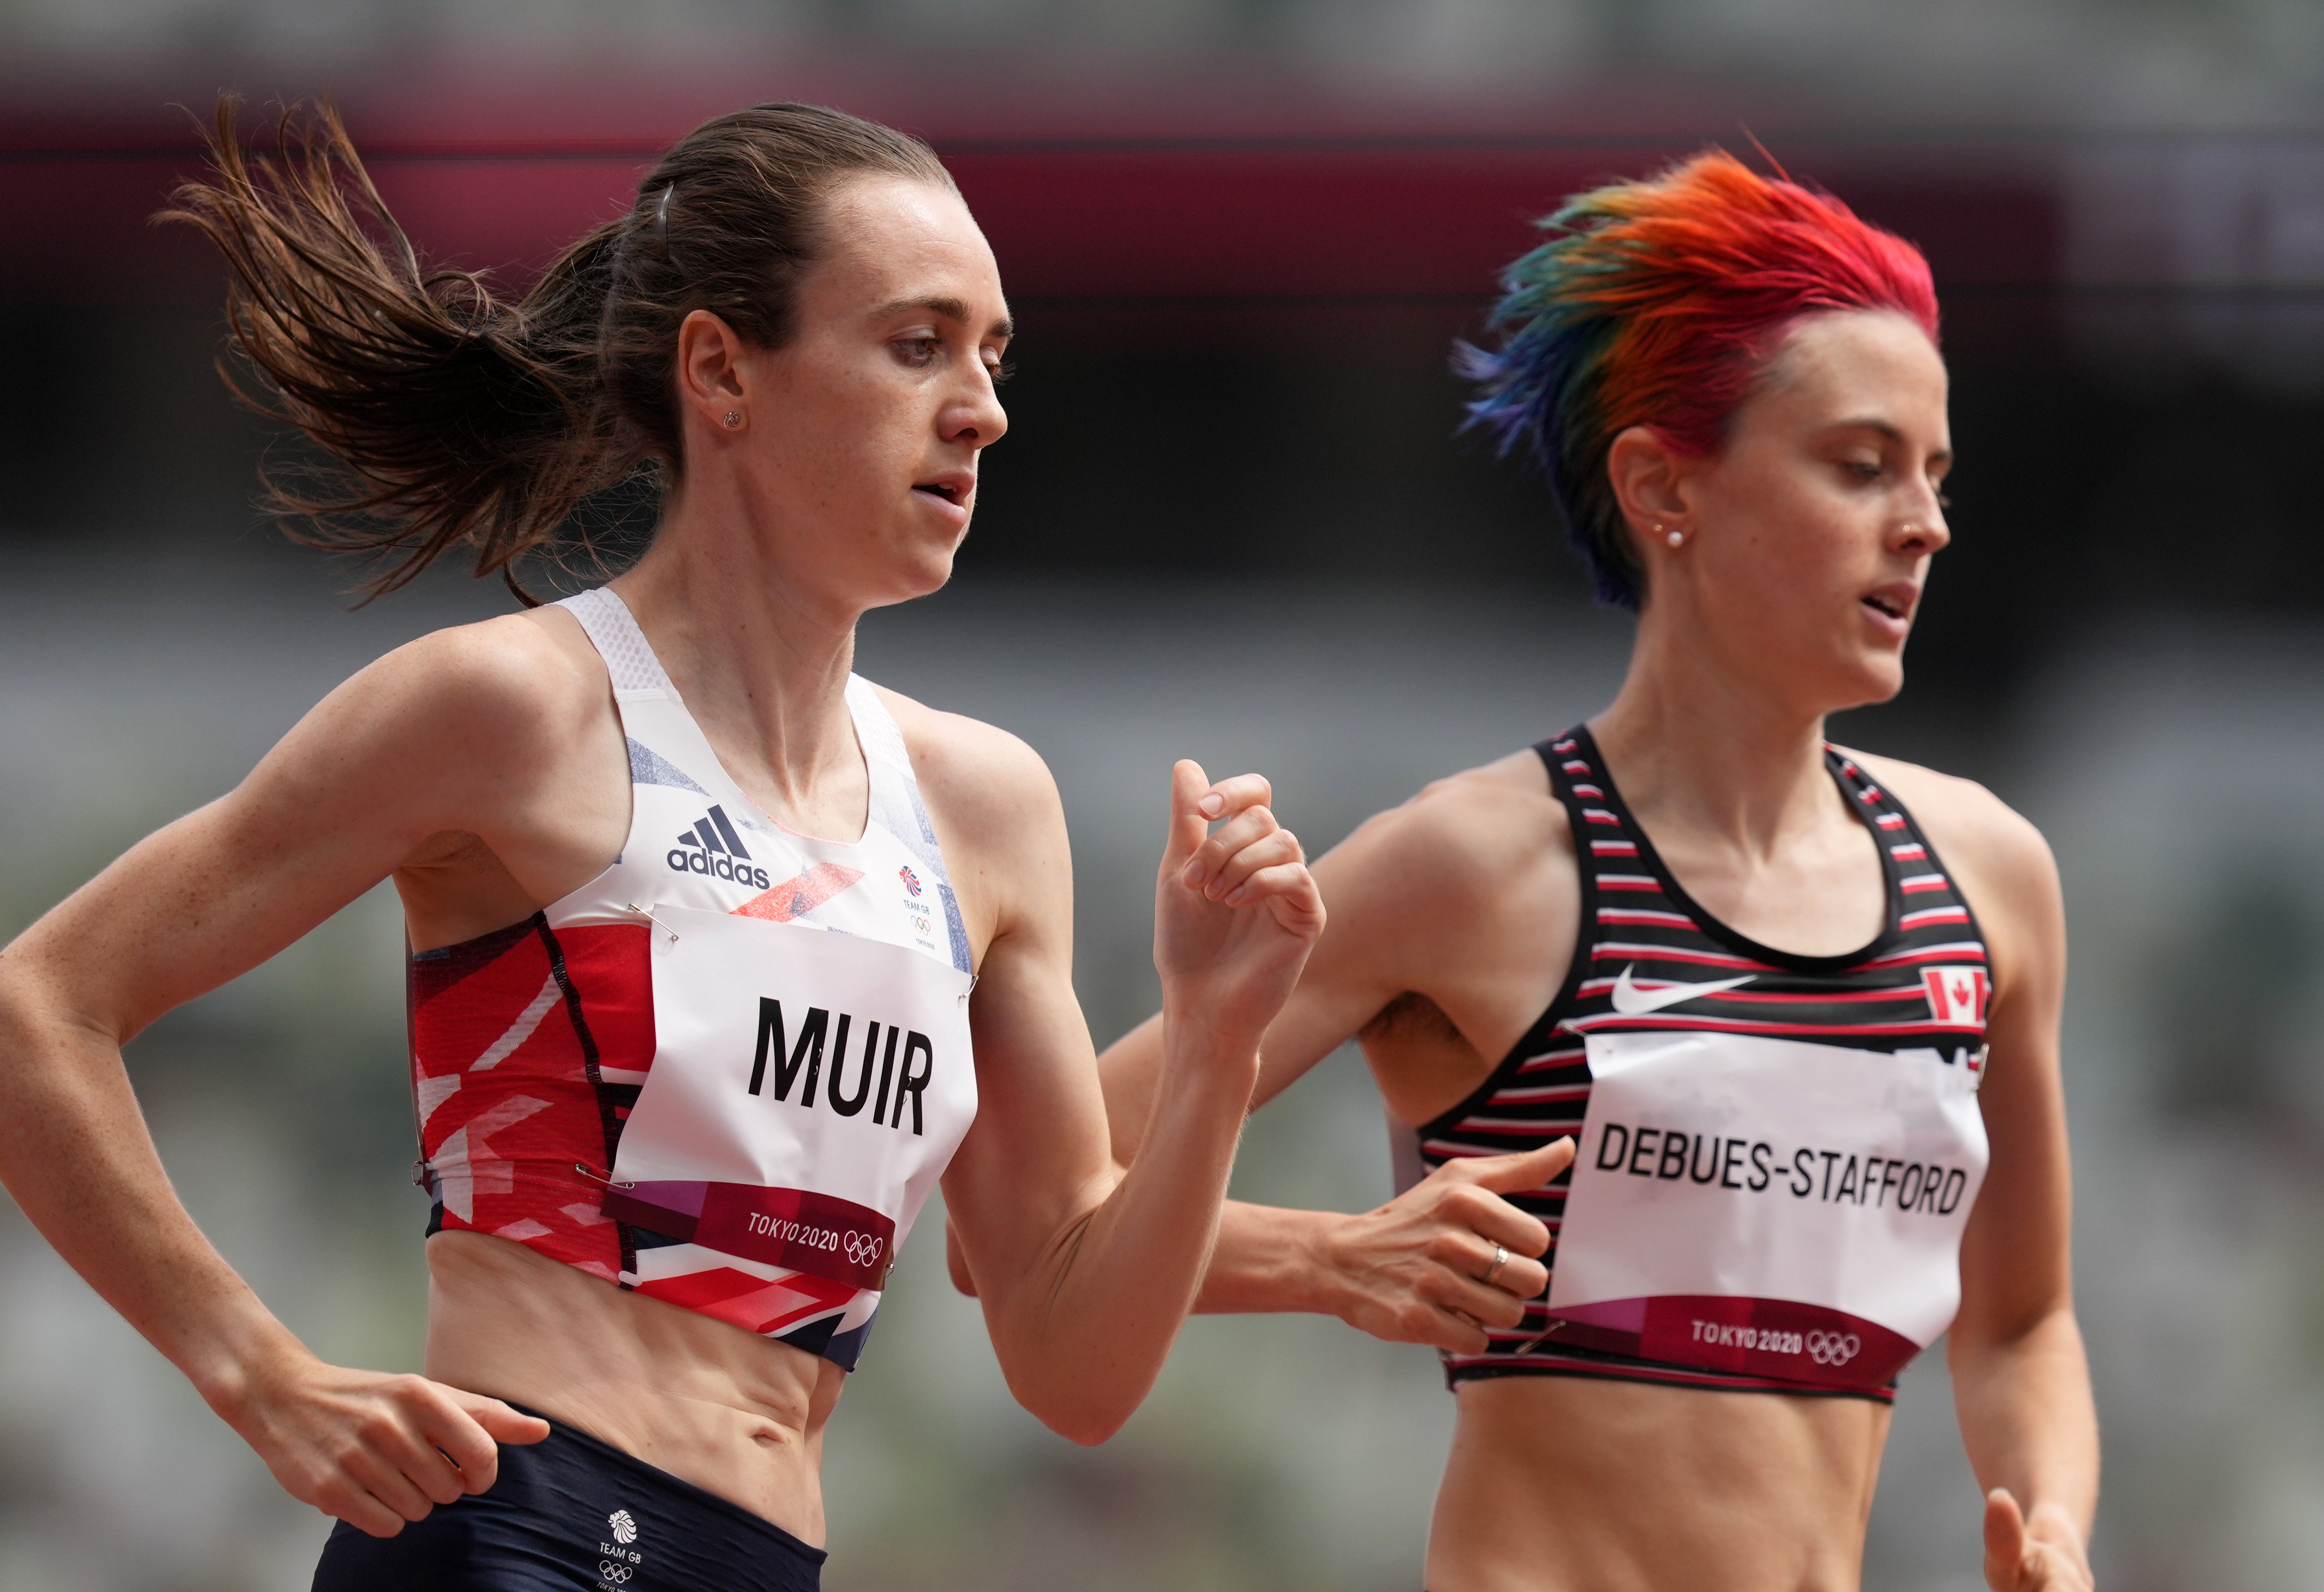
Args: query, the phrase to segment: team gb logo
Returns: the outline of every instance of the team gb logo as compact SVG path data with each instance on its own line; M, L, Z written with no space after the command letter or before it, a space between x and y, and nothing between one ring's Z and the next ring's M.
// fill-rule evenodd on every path
M634 1541L638 1534L637 1525L630 1513L624 1509L617 1509L609 1517L609 1528L615 1541L625 1545Z
M899 868L899 877L911 897L918 898L923 893L923 888L915 872L907 865Z

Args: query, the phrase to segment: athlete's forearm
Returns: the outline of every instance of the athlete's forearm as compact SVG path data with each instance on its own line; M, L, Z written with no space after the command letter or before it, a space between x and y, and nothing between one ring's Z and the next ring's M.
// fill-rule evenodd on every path
M1349 1218L1339 1213L1277 1208L1230 1200L1222 1205L1217 1239L1194 1309L1197 1314L1292 1312L1342 1315L1346 1290L1323 1259L1333 1227Z
M2014 1337L1987 1341L1956 1333L1948 1341L1958 1414L1970 1463L1983 1488L2007 1487L2029 1515L2045 1503L2061 1508L2086 1538L2094 1516L2098 1486L2099 1458L2097 1424L2082 1340L2072 1311L2061 1307Z
M1010 1379L1020 1400L1059 1432L1084 1444L1102 1441L1119 1428L1148 1393L1203 1283L1239 1136L1257 1074L1256 1048L1173 1028L1165 1039L1166 1060L1139 1160L1055 1253L1047 1273L1011 1307L1029 1339Z
M207 1401L231 1421L255 1376L272 1360L306 1352L205 1238L174 1193L146 1128L113 1037L60 1011L19 951L0 958L0 1179L32 1224L88 1284L194 1383Z

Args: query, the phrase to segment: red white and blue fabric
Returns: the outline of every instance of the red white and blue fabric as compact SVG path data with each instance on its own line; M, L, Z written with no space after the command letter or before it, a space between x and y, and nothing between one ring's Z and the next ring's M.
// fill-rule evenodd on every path
M861 839L843 843L797 834L759 813L723 768L620 598L602 588L565 601L605 661L622 721L632 776L632 825L621 854L597 878L521 923L409 958L408 1011L421 1182L435 1201L429 1230L473 1231L511 1240L619 1285L854 1367L879 1303L879 1292L664 1238L600 1210L625 1121L652 1067L657 1047L647 909L659 902L873 939L921 953L967 975L972 960L961 913L900 734L871 683L851 677L845 695L871 782L869 822Z

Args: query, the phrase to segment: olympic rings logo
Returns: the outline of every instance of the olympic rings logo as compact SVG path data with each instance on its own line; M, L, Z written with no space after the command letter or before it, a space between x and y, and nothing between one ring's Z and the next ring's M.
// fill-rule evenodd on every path
M601 1560L599 1574L602 1579L610 1583L618 1584L627 1582L634 1573L634 1567L616 1564L610 1560Z
M1843 1365L1855 1357L1861 1348L1860 1339L1854 1333L1831 1332L1813 1330L1806 1334L1806 1349L1812 1359L1817 1364L1834 1366Z
M879 1237L850 1230L845 1238L844 1247L847 1259L852 1265L867 1266L877 1261L884 1246L884 1241Z

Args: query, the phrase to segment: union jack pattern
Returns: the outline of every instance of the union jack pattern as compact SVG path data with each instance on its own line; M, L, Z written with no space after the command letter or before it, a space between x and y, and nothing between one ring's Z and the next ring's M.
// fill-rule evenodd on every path
M1702 910L1674 880L1625 805L1585 727L1536 747L1572 821L1581 875L1582 924L1569 976L1548 1008L1475 1094L1417 1132L1420 1162L1430 1171L1455 1158L1520 1152L1581 1132L1591 1088L1585 1036L1621 1031L1727 1031L1893 1053L1924 1049L1980 1067L1989 974L1986 949L1969 906L1904 807L1838 749L1826 748L1828 770L1877 841L1887 886L1887 924L1868 947L1835 957L1794 956L1749 940ZM1519 1328L1493 1331L1484 1354L1443 1356L1449 1384L1500 1374L1584 1376L1714 1389L1892 1399L1893 1389L1867 1395L1738 1374L1681 1366L1556 1344L1543 1297L1532 1301ZM1549 1226L1553 1267L1569 1178L1563 1173L1546 1187L1512 1199ZM1727 984L1658 1008L1638 1012L1637 994ZM1617 986L1628 986L1633 1015L1615 1010Z

